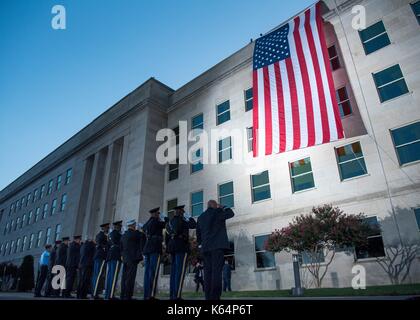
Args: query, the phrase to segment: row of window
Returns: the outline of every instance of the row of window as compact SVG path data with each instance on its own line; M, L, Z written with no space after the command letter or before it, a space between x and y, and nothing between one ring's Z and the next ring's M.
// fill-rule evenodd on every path
M55 191L60 191L63 182L62 179L62 175L60 174L54 179L50 179L47 185L43 183L40 188L36 188L33 192L31 192L19 199L15 201L11 204L9 212L9 217L12 213L16 213L19 209L20 211L24 206L28 207L30 204L42 199L45 196L51 195ZM66 170L64 181L64 185L68 185L71 181L72 177L72 172L73 174L72 168L68 168L70 169Z
M2 244L0 248L0 255L4 256L7 255L14 254L19 252L23 252L26 250L30 250L34 248L38 248L47 244L51 244L56 240L60 239L61 231L61 224L57 224L55 228L54 236L52 238L51 231L52 233L51 227L48 227L45 232L45 237L43 230L39 230L36 234L32 233L29 237L25 235L21 238L7 242Z
M63 193L61 197L60 205L58 208L58 202L56 198L52 200L50 207L48 203L45 203L42 207L38 207L34 210L30 210L28 214L23 214L22 217L18 217L14 219L7 223L4 229L3 234L4 235L28 225L35 223L42 219L44 219L49 215L53 216L55 214L59 212L63 212L65 210L67 203L67 194Z

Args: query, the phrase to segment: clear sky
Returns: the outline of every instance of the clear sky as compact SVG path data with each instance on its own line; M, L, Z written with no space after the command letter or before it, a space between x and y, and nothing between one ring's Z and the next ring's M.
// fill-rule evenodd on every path
M0 0L0 190L6 186L124 96L151 76L176 89L247 44L251 38L256 38L311 4L314 0L143 0ZM57 4L65 5L67 30L55 30L51 28L52 7Z

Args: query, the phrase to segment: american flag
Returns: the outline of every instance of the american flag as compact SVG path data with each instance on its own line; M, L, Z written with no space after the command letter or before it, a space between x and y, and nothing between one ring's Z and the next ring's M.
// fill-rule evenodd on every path
M256 40L253 59L253 156L268 155L312 146L337 140L344 137L327 50L321 14L321 3L318 2L296 17L280 27Z

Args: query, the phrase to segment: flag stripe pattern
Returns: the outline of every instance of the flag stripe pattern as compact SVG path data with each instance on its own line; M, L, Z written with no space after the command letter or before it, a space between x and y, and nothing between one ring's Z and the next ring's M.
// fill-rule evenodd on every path
M316 3L304 12L279 28L256 40L253 61L253 150L254 156L275 154L335 141L344 137L327 50L321 14L321 3Z

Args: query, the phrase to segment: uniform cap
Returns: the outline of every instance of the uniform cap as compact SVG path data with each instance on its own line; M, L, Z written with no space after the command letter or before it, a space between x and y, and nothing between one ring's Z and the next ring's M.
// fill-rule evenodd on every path
M77 235L73 236L74 241L75 240L80 239L83 237L80 235Z
M132 219L128 221L127 220L126 225L127 227L133 225L137 224L137 221L134 219Z
M108 223L101 224L100 227L102 228L106 227L110 225L109 221Z
M176 210L184 210L185 206L186 205L180 205L173 208Z
M63 236L62 241L70 240L70 237L64 237Z
M154 213L159 211L160 209L160 207L156 207L158 208L154 208L150 210L149 209L149 213Z
M121 225L122 225L122 220L114 222L113 223L114 226Z

